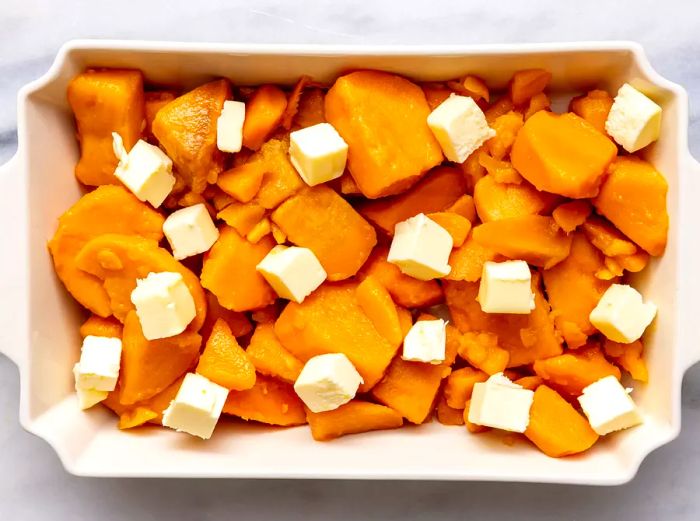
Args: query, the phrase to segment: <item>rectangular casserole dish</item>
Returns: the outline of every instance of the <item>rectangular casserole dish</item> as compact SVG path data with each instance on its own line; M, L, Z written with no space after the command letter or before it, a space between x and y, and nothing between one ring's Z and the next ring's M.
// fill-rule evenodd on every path
M694 322L693 302L700 289L696 267L700 261L700 248L694 235L700 212L694 199L700 192L700 165L689 155L687 141L688 117L686 91L656 74L637 43L592 43L458 47L378 47L274 46L103 41L75 41L63 46L47 75L21 89L18 100L18 154L0 169L0 221L2 225L0 267L0 349L19 366L21 384L20 421L24 428L51 443L68 472L85 476L489 480L600 484L618 484L632 479L645 455L676 437L680 428L680 391L683 372L700 358L700 345ZM98 407L87 413L80 412L74 399L71 368L79 353L78 326L84 315L55 277L46 245L55 229L57 217L79 197L80 189L72 174L79 150L65 92L68 81L88 66L141 68L149 82L191 87L218 75L230 78L235 84L292 83L303 73L326 83L347 69L372 68L392 71L421 80L451 79L469 72L483 76L491 86L503 88L514 70L540 66L553 72L552 92L556 110L572 95L597 86L614 92L625 80L645 89L664 109L661 139L646 150L646 156L669 180L668 202L671 226L667 251L633 282L644 294L659 306L659 316L647 335L647 355L651 383L636 388L634 396L646 416L644 425L607 438L586 455L552 460L522 442L507 447L497 435L470 436L460 428L447 428L435 423L410 428L352 436L327 443L314 442L306 428L276 429L224 422L208 443L161 429L144 429L136 433L117 431L113 414Z

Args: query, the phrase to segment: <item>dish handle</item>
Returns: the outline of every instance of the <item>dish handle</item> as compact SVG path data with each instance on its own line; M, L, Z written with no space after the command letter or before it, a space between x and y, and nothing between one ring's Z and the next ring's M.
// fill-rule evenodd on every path
M683 207L680 237L681 245L681 260L684 264L683 272L686 280L681 281L682 286L681 293L684 297L682 302L685 315L682 317L681 327L684 349L683 369L686 370L700 361L700 336L697 324L697 296L700 292L700 242L697 235L700 222L692 216L697 215L697 211L690 211L696 208L700 201L700 163L688 153L686 164L687 177L688 181L681 190L681 203Z

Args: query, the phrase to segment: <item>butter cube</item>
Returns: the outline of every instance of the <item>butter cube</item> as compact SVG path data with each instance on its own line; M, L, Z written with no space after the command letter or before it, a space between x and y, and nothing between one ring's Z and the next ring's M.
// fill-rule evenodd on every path
M446 327L447 323L441 319L436 320L422 320L415 323L411 328L405 338L403 344L403 351L401 357L403 360L424 362L436 365L442 363L445 359L446 335Z
M626 150L631 153L641 149L658 139L661 128L662 110L660 106L626 82L619 90L612 106L605 124L606 131L612 138Z
M109 393L108 391L100 391L92 389L83 389L78 385L79 371L79 364L74 365L74 375L76 383L75 388L79 406L81 410L86 410L101 402L106 399Z
M290 161L307 185L314 186L340 177L344 172L347 158L348 146L333 126L328 123L321 123L290 133L290 145L289 149Z
M208 440L212 435L221 414L229 392L226 388L212 382L205 377L195 373L187 373L175 398L164 412L162 424L179 432L184 432Z
M219 237L219 233L205 205L201 203L178 210L169 215L163 225L163 231L172 249L174 257L179 260L208 251Z
M657 308L653 303L644 303L641 294L628 285L613 284L605 292L596 306L590 314L589 318L592 324L609 339L621 343L631 343L639 339L656 316Z
M474 100L469 97L452 94L432 111L427 120L428 125L439 143L447 159L454 162L461 163L485 142L496 134L494 130L489 127L484 114Z
M131 294L131 300L135 307L137 315L140 321L144 337L149 340L171 337L183 332L196 315L194 300L181 274L173 272L162 272L158 273L149 273L145 279L137 279L135 288Z
M577 398L583 411L586 415L593 430L600 435L604 435L641 424L643 420L628 392L614 376L610 375L599 380L583 389L583 394Z
M75 384L77 388L87 391L98 391L109 392L115 390L119 374L122 349L122 341L118 338L92 336L90 335L85 337L82 344L80 361L74 367Z
M535 307L534 295L531 289L531 274L528 264L521 260L498 262L486 261L483 267L478 296L478 300L483 312L490 313L529 314Z
M363 382L362 378L346 355L338 353L331 353L316 356L308 360L301 372L294 385L295 392L310 410L315 413L333 410L347 403L354 398L359 387Z
M245 118L245 103L237 101L224 101L222 112L217 121L217 148L221 151L231 153L235 153L240 151L242 147L242 142L243 126Z
M170 193L175 183L175 178L172 173L172 160L159 148L140 139L128 153L124 148L121 136L117 133L112 133L113 139L113 149L119 161L114 174L139 200L148 202L155 208L159 207Z
M300 303L326 280L327 274L311 249L299 247L289 247L278 245L271 250L255 268L259 271L280 297Z
M493 375L485 382L481 382L474 385L468 419L470 423L520 433L524 432L529 424L529 414L534 398L534 392L523 388L506 377L501 372Z
M388 262L397 265L403 273L420 280L428 280L446 276L451 270L448 261L453 245L452 237L445 229L421 213L395 225L395 232L387 258Z

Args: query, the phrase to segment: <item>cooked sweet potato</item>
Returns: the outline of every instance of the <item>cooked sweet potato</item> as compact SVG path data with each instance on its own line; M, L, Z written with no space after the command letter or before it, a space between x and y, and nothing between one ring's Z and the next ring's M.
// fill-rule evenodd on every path
M272 230L270 220L266 217L257 222L253 227L246 236L246 240L252 244L256 244L260 242L263 238L271 234Z
M296 115L299 109L299 106L303 92L307 85L313 80L308 75L302 75L297 81L287 101L286 107L280 122L282 127L287 130L290 130Z
M461 84L464 89L465 93L478 102L482 100L486 103L488 103L490 99L490 95L488 87L483 79L474 75L467 75L461 80Z
M144 134L149 142L157 145L157 140L153 134L152 129L153 122L158 111L163 107L176 98L176 94L172 91L164 90L158 91L149 91L145 92L145 125Z
M245 163L224 172L218 178L217 185L225 192L241 203L247 203L253 199L260 189L265 172L265 168L262 161L252 161L254 162Z
M474 223L476 219L476 211L473 198L470 194L464 194L451 205L446 208L445 211L458 214L466 218L472 223Z
M468 192L473 193L473 190L477 182L487 173L485 168L481 164L481 158L484 154L488 155L486 152L486 143L476 150L462 163L458 165L461 170L467 184Z
M352 177L346 169L345 172L337 180L334 186L331 182L329 185L344 195L361 195L361 191Z
M621 376L620 370L614 365L607 361L599 346L591 345L581 349L550 358L537 360L533 366L535 373L546 381L548 385L572 396L577 396L581 394L584 388L602 378L613 374L619 380Z
M549 98L545 93L542 92L532 97L529 102L528 108L525 113L525 121L531 117L536 113L543 110L547 110L551 107L551 102Z
M458 247L463 245L471 229L471 222L466 218L461 215L454 213L444 211L446 212L436 212L428 214L427 217L434 221L448 232L452 238L453 243L453 247Z
M267 306L254 310L251 314L253 321L257 324L265 324L274 323L277 319L279 317L280 311L278 304L278 300L276 302Z
M590 242L605 255L609 257L625 256L634 255L638 250L636 245L626 237L609 222L597 216L590 216L582 226L583 231Z
M511 161L518 172L538 189L572 198L585 198L597 195L602 178L617 153L616 145L589 123L573 113L558 115L541 110L528 119L516 137L511 153Z
M288 140L272 139L262 145L259 151L251 157L250 162L259 162L263 165L264 173L261 185L253 201L266 209L273 209L300 190L305 184L291 163L288 154L289 144Z
M274 377L292 384L296 381L303 367L303 363L282 346L275 333L273 323L260 323L256 328L246 352L258 373L268 376Z
M312 250L327 273L329 280L334 281L346 279L356 274L367 259L376 243L376 234L374 230L351 205L330 188L320 185L315 187L305 189L289 199L273 212L272 220L287 236L289 241L298 246L306 247Z
M494 250L485 246L474 240L473 229L472 232L467 238L463 245L452 250L449 259L449 263L451 270L445 279L450 280L463 280L472 282L477 281L481 278L484 262L496 260L501 256Z
M141 426L158 417L158 413L142 406L138 406L129 409L120 415L118 426L119 429L124 430Z
M609 168L609 174L593 204L599 212L609 220L622 232L654 257L662 254L666 246L669 222L666 203L668 185L664 177L649 163L633 156L618 157Z
M202 193L208 185L215 183L224 166L224 154L217 149L217 121L223 108L224 101L231 98L230 83L222 78L198 87L177 98L160 109L157 113L152 126L153 133L174 163L179 174L194 193Z
M643 358L643 345L641 339L629 344L623 344L615 342L606 338L604 341L603 347L606 355L612 358L615 362L629 373L634 380L646 383L648 380L648 370L645 362Z
M145 407L157 413L157 416L148 421L151 423L158 424L162 424L162 414L169 406L172 400L174 400L180 388L185 375L183 375L176 380L162 391L148 399L137 404Z
M105 69L103 70L88 70L77 76L69 83L67 91L68 101L75 116L81 155L75 169L75 174L78 180L85 185L94 186L109 184L119 185L120 183L114 175L118 160L114 153L112 132L117 132L121 137L128 152L140 138L145 118L145 107L142 75L140 71L131 70Z
M293 121L292 130L297 130L321 123L326 122L324 110L325 100L325 92L319 88L306 88L300 97L298 109Z
M584 200L576 200L561 204L552 211L552 216L559 227L568 233L572 232L578 227L583 224L590 215L592 210L590 203Z
M224 413L236 416L248 421L255 421L267 424L281 426L289 426L305 424L307 420L302 402L297 396L291 385L266 376L257 375L255 385L250 389L243 391L234 391L230 392L223 409Z
M503 371L509 366L510 354L508 350L501 348L498 344L498 339L497 335L491 332L475 332L471 331L463 334L460 338L458 353L461 358L467 361L473 366L482 371L488 375L492 375Z
M534 96L542 92L547 86L551 80L552 75L549 71L542 69L527 69L516 72L513 76L510 82L509 87L510 98L515 106L521 106L528 102Z
M247 235L253 228L253 227L263 219L265 215L265 209L258 204L252 202L243 204L234 202L228 205L217 214L217 218L222 220L237 231L242 236Z
M204 324L199 332L205 340L209 338L215 323L220 319L224 320L231 330L232 334L236 337L241 337L247 335L252 332L253 328L251 322L245 313L229 310L220 305L217 298L211 293L206 291L207 303L207 313Z
M508 155L515 140L517 134L524 124L523 115L518 112L511 111L496 118L489 126L496 132L496 135L488 140L486 144L489 155L496 159L502 159Z
M536 375L531 376L525 376L514 380L514 383L526 389L534 391L541 385L544 383L544 379Z
M371 275L364 278L360 284L356 287L356 295L357 301L361 309L370 320L378 332L393 345L399 346L403 340L403 335L397 309L387 289L376 279Z
M573 98L570 103L569 110L586 120L600 132L607 135L605 124L609 113L613 103L613 98L609 93L603 90L591 90L586 95Z
M421 86L430 110L431 111L438 107L443 102L454 92L443 83L432 82L430 83L422 83Z
M278 87L269 84L260 86L246 104L246 111L243 129L243 146L257 151L280 124L287 107L287 99L285 93Z
M201 276L202 285L214 294L222 306L233 311L245 311L260 308L273 303L278 296L256 269L257 265L277 243L270 237L265 237L256 244L252 244L238 234L235 229L226 226L221 229L220 237L210 250L205 254Z
M242 391L250 388L254 385L256 377L255 368L246 353L236 340L225 320L219 318L215 324L200 357L196 372L204 376L213 382L230 390Z
M629 255L624 255L616 256L615 259L623 269L633 273L636 273L642 271L648 263L650 259L650 255L644 251L638 250L635 254Z
M121 338L123 329L122 324L113 317L104 318L96 315L91 315L81 326L79 331L82 338L89 336L114 337Z
M465 367L454 371L447 377L443 391L443 394L447 405L455 409L463 409L466 403L471 397L474 385L479 382L484 382L488 379L489 375L483 371L469 367Z
M550 210L556 202L557 197L551 194L539 191L529 183L525 181L519 184L509 184L497 182L491 174L481 178L477 183L474 189L474 203L479 217L484 223L497 220L519 217L544 213Z
M436 415L439 422L444 425L464 425L463 413L463 409L456 409L449 406L444 397L439 397L436 409Z
M479 164L484 167L486 171L496 182L501 183L520 185L524 180L509 161L496 159L485 153L481 153L479 156Z
M346 435L372 431L397 428L403 426L403 420L400 414L388 407L358 400L354 400L334 410L320 413L314 413L309 410L306 411L306 416L313 438L317 441L328 441Z
M350 172L365 196L369 198L376 198L400 193L415 183L425 173L442 162L443 156L439 145L426 123L430 108L420 87L397 75L376 71L357 71L338 78L327 94L325 100L325 116L349 145L348 164Z

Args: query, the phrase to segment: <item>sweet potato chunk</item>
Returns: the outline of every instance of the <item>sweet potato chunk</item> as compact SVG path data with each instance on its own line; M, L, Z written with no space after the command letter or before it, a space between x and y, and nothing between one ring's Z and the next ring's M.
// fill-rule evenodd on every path
M481 244L474 239L473 229L472 232L467 238L463 245L452 250L449 260L451 270L445 279L450 280L464 280L472 282L477 281L481 278L484 262L496 260L500 255L494 250Z
M668 185L664 177L649 163L633 156L617 158L609 168L609 174L593 204L599 212L609 220L622 232L654 257L662 254L666 246L669 222L666 203Z
M444 211L446 212L437 212L429 214L426 216L448 231L453 241L453 247L458 247L463 245L471 229L471 222L466 218L458 214Z
M482 371L469 367L465 367L454 371L447 377L443 391L444 397L448 406L457 409L463 409L467 400L471 398L474 385L479 382L484 382L488 379L489 375Z
M545 111L540 111L527 120L517 136L511 152L511 160L513 165L522 176L534 185L537 189L573 198L585 198L597 195L602 177L618 152L615 144L586 121L573 113L558 115Z
M452 90L442 83L437 83L425 83L421 84L421 89L422 89L431 112L435 109L453 93Z
M210 250L205 254L201 277L202 285L214 294L222 306L233 311L245 311L260 308L273 303L277 297L274 291L257 271L256 266L277 243L270 237L265 237L256 244L252 244L242 237L233 228L225 226L221 230L220 237Z
M615 362L629 373L634 380L646 383L648 380L648 370L645 362L643 358L643 345L641 339L629 344L623 344L615 342L606 338L603 345L606 356L612 358Z
M356 274L367 259L376 243L376 234L372 226L363 219L349 203L328 187L320 185L315 187L305 189L282 204L272 215L272 220L287 236L289 241L296 245L311 249L327 273L329 280L334 281L346 279Z
M307 422L303 404L294 391L293 387L287 383L281 382L267 376L257 375L255 385L250 389L243 391L232 391L229 395L223 409L224 413L236 416L248 421L250 420L272 425L285 426L301 425Z
M634 255L638 250L636 245L628 239L608 221L596 216L590 216L582 226L583 231L590 242L605 255L609 257L625 256Z
M516 379L514 383L526 389L534 391L541 385L545 382L540 376L535 375L533 376L527 376Z
M204 376L213 382L230 390L242 391L250 388L254 385L256 376L254 366L233 335L229 326L223 319L219 319L215 324L200 357L196 372Z
M75 174L78 180L85 185L94 186L108 184L121 185L114 174L118 161L113 151L113 141L112 132L120 133L126 149L130 150L140 137L145 117L143 78L140 71L131 70L105 69L103 70L89 70L75 77L69 84L67 90L68 101L75 116L81 152L81 156L75 168Z
M569 110L586 120L600 132L607 135L605 124L613 103L613 98L609 93L603 90L591 90L586 95L573 98L570 103Z
M175 272L181 274L194 300L197 315L188 327L188 331L198 331L203 324L207 309L206 298L198 277L179 262L166 250L159 247L155 241L132 235L105 234L92 239L81 249L76 258L76 267L100 279L109 299L111 312L119 321L124 321L128 313L135 308L131 300L131 293L136 286L136 279L142 279L152 272Z
M537 388L534 395L534 400L530 410L530 422L524 434L531 441L544 453L551 457L561 457L579 453L587 450L597 441L598 436L593 430L586 419L570 404L555 391L543 384Z
M397 309L388 291L371 275L366 277L356 288L356 297L360 307L370 320L379 333L393 345L400 345L403 340L402 328L400 323Z
M519 184L509 184L497 182L491 174L481 178L477 183L474 189L474 203L479 217L484 223L492 221L543 213L551 209L557 200L556 196L548 193L539 191L529 183L525 181Z
M245 313L229 310L220 305L217 298L211 293L207 291L207 314L200 333L205 340L209 338L215 323L220 319L224 320L231 330L232 334L236 337L241 337L247 335L252 332L253 328L251 322Z
M325 92L319 88L309 88L304 90L300 97L298 109L295 115L292 127L294 131L321 123L326 122L324 110L325 100Z
M303 367L303 363L284 348L276 336L273 323L261 323L256 328L246 352L257 371L261 374L274 377L292 384L296 381Z
M498 338L496 334L489 332L476 332L470 331L465 333L460 337L458 351L459 356L470 363L470 364L488 375L492 375L503 371L509 366L510 355L508 350L501 348L498 344Z
M537 94L530 99L527 111L525 113L525 120L529 119L532 116L539 111L546 110L550 109L551 103L550 99L544 92Z
M523 178L515 169L509 161L496 159L485 153L480 153L478 159L480 165L485 168L487 174L488 174L498 183L513 184L518 185L523 182Z
M438 399L438 403L436 407L436 415L439 422L444 425L464 425L464 419L463 417L464 413L463 409L458 409L450 407L443 396Z
M194 193L202 193L208 185L215 183L224 166L224 154L217 149L217 121L226 100L231 98L231 91L229 82L223 78L204 84L177 98L160 109L155 116L152 127L153 133L172 160L179 173Z
M171 91L164 90L162 91L153 91L145 92L145 125L144 134L149 142L157 144L157 140L153 134L152 129L153 122L158 111L176 98L176 94Z
M125 430L141 426L158 417L158 413L142 406L136 406L138 407L131 408L120 415L118 426L119 430Z
M561 204L552 212L552 216L559 227L568 233L574 231L578 226L582 225L591 214L592 208L588 201L580 200L576 200Z
M253 150L258 150L266 140L279 125L287 107L287 99L285 93L280 88L273 85L261 85L246 104L246 111L243 129L243 146Z
M515 111L511 111L496 118L489 126L496 132L496 135L487 141L486 146L490 156L496 159L501 160L509 154L517 134L524 124L523 115Z
M548 269L554 266L563 260L569 255L571 244L571 237L566 235L556 224L552 217L535 215L525 215L525 216L503 219L482 224L474 228L473 233L474 240L484 246L493 250L502 255L511 259L524 260L530 264Z
M358 400L354 400L334 410L320 413L314 413L307 409L306 416L313 438L317 441L328 441L346 435L372 431L397 428L403 426L403 420L400 414L388 407Z
M225 192L241 203L247 203L253 199L260 189L265 171L265 169L262 162L254 161L237 166L219 175L217 185Z
M343 353L350 359L364 379L361 391L366 391L375 385L389 365L398 347L381 336L357 302L356 291L356 284L347 282L335 284L326 283L320 287L300 304L290 302L279 317L275 325L275 333L284 347L303 362L314 356L327 353Z
M365 196L369 198L376 198L400 193L411 186L427 171L442 162L443 156L439 145L426 123L430 110L421 88L400 76L378 71L358 71L339 77L325 97L325 116L349 145L348 164L350 172Z
M513 76L510 82L510 97L514 105L519 106L523 105L527 102L534 96L540 93L544 90L551 80L552 75L549 71L542 69L527 69L516 72Z
M121 323L112 317L105 318L95 315L91 315L81 326L79 331L82 338L89 336L114 337L121 338L123 328Z
M372 201L358 205L359 212L372 223L388 235L393 236L396 224L421 213L441 212L457 201L466 191L467 186L463 176L459 169L451 167L438 167L430 172L417 184L402 194L376 201Z
M287 102L286 107L280 122L282 127L287 130L291 129L293 122L298 111L302 95L307 85L312 81L311 77L304 75L302 75L297 81L291 93Z
M265 209L256 203L250 203L231 203L224 208L217 214L217 218L222 220L237 231L242 236L247 235L254 227L258 223L265 217Z
M97 315L107 318L111 313L108 294L102 286L102 281L96 277L79 269L76 264L76 256L85 244L95 237L108 233L117 233L142 236L157 242L163 238L162 227L164 220L160 213L141 201L121 187L113 186L102 186L84 196L60 217L57 230L48 245L52 256L56 273L67 289L77 301Z
M262 148L251 157L250 162L259 162L262 166L264 173L261 185L254 199L255 202L266 209L273 209L300 190L305 184L291 163L288 154L289 144L288 140L272 139L262 145Z
M471 195L466 194L461 196L451 205L445 209L445 211L461 215L473 223L475 222L477 216L473 198Z
M588 346L588 347L573 351L554 357L535 361L533 367L536 374L544 379L548 384L557 389L572 396L579 396L584 388L602 378L612 375L619 379L621 378L620 370L614 365L608 362L598 346Z

